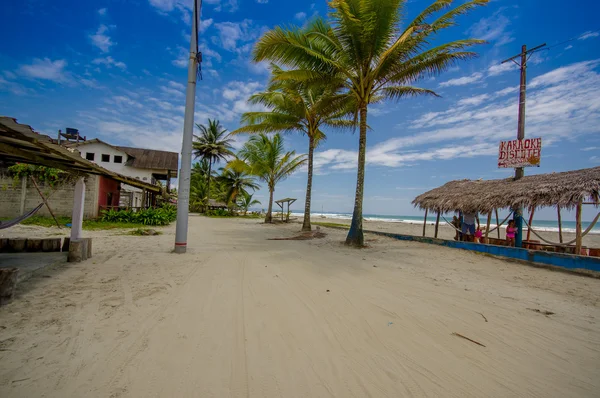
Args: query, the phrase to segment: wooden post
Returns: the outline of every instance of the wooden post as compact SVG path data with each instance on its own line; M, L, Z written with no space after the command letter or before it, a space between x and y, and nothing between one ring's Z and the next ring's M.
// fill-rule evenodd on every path
M17 268L0 268L0 306L7 304L12 301L16 288L19 269Z
M20 208L20 215L22 216L25 212L26 191L27 189L27 179L26 177L21 179L21 189Z
M437 214L436 219L435 230L434 237L437 238L438 236L439 223L440 217L440 211L438 211Z
M35 179L32 175L30 177L38 193L42 199L44 203L48 209L55 222L59 229L61 229L61 227L52 210L47 201L47 200L39 188Z
M79 178L75 185L73 205L72 218L71 237L70 235L71 244L74 240L78 240L82 238L82 224L84 211L85 193L85 185L84 178Z
M532 207L530 210L529 224L527 235L527 239L525 240L529 241L530 239L531 230L532 226L532 223L535 211L535 207Z
M576 256L581 254L582 240L582 229L581 225L582 201L580 200L577 206L576 211L576 245L575 252Z
M424 237L426 234L426 227L427 221L428 209L426 209L425 212L424 223L423 228L423 232L422 236Z
M559 242L562 243L563 243L562 226L561 215L561 211L559 206L557 206L558 225L559 238Z
M497 234L499 240L500 238L500 232L499 219L498 210L496 207L495 212L496 220L497 230Z
M486 242L484 243L488 243L488 239L490 227L492 214L491 210L488 214L487 218L486 231L485 236Z

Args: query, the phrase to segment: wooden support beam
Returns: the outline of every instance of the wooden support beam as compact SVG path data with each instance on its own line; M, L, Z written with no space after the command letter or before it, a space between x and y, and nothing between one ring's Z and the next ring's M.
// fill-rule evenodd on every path
M535 207L532 207L530 210L530 214L529 221L528 226L529 224L527 235L527 239L525 240L529 241L530 239L531 230L532 226L533 219L535 212Z
M577 206L576 211L576 245L575 252L576 256L581 254L582 240L582 228L581 224L582 212L582 201L580 200Z
M425 210L424 223L423 228L423 232L422 236L424 237L426 234L426 227L427 221L428 209Z
M500 232L499 219L498 210L496 207L495 212L496 221L497 229L497 234L499 240L500 238Z
M561 215L561 211L559 206L557 206L558 225L559 238L559 242L562 243L563 243L562 226Z
M487 216L486 233L485 231L486 244L488 239L491 222L492 212L490 211Z
M59 229L61 229L61 225L59 223L46 198L41 191L34 177L30 176L31 179L38 193L42 199L45 205L48 209L55 222Z
M440 211L437 212L436 220L434 236L436 239L438 236L439 223L440 217Z

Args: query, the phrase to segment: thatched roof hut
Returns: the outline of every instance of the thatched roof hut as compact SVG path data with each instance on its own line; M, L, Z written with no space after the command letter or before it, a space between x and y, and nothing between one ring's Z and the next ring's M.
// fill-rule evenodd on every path
M458 211L489 213L496 209L515 207L521 205L526 208L555 207L573 209L582 201L590 200L597 203L599 199L600 185L600 167L572 171L526 176L516 182L513 178L496 180L463 180L451 181L440 187L424 193L415 198L412 203L418 208L433 211L449 212Z

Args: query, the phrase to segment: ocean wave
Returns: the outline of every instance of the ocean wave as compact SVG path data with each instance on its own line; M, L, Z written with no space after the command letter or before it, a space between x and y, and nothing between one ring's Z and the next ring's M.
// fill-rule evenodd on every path
M424 220L403 218L401 215L396 218L381 216L366 215L363 220L375 222L398 223L417 225L422 225ZM348 220L352 220L352 214L348 213L329 213L326 212L322 213L311 213L312 218L323 217L329 219ZM534 230L541 232L549 232L558 233L558 227L554 227L534 225ZM562 233L576 233L575 228L562 227ZM597 226L588 233L592 234L600 234L599 226ZM304 212L292 212L291 216L304 217ZM428 219L427 222L429 226L435 224L435 220ZM446 221L440 220L440 225L447 225ZM495 228L497 224L490 224L490 228ZM506 225L503 225L499 228L502 230L506 228ZM522 230L527 231L528 227L524 226ZM583 229L588 228L584 224Z

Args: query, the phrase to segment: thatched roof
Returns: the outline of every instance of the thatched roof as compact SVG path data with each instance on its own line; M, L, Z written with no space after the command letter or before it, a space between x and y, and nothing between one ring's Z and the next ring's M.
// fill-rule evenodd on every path
M440 187L429 191L415 198L412 203L418 208L444 212L463 211L488 213L496 209L515 207L521 205L525 207L557 207L571 209L575 207L580 200L590 200L598 203L600 187L600 167L564 172L526 176L519 180L515 181L511 178L498 180L463 180L451 181Z
M226 203L218 201L214 199L209 199L208 204L209 207L218 208L226 208L228 207Z

